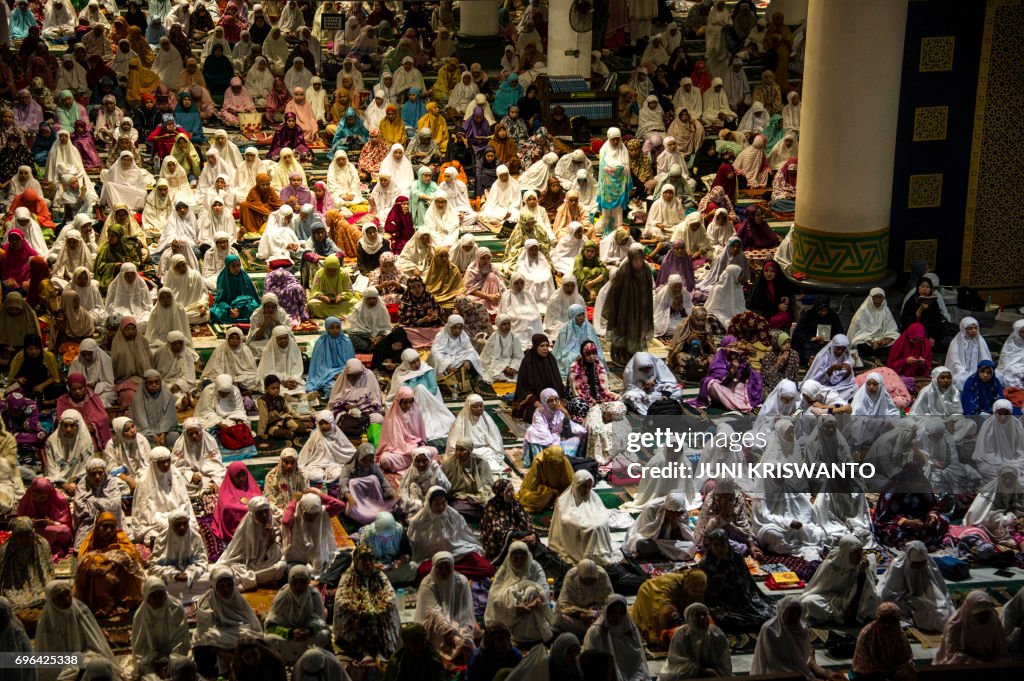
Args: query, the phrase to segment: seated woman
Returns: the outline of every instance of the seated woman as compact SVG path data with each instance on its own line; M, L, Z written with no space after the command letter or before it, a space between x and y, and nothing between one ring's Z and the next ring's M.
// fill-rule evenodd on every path
M903 548L907 541L918 540L924 543L929 551L938 550L947 534L949 523L937 498L930 490L930 485L924 474L920 463L915 461L905 465L900 473L882 488L874 513L874 533L880 543L893 548Z
M447 491L450 487L450 483L441 469L441 462L436 459L437 449L428 445L414 448L412 465L404 473L399 483L397 511L411 516L420 510L426 502L427 493L433 487L437 486Z
M522 457L523 465L529 469L535 456L543 450L556 445L561 447L571 456L575 454L584 431L583 427L570 418L568 409L553 388L546 388L540 392L539 404L533 412L531 423L524 436ZM562 436L567 421L569 425L567 438L563 441Z
M449 504L457 511L469 520L479 521L482 515L484 506L492 494L491 486L493 481L492 469L488 461L475 454L472 440L463 437L455 440L453 452L442 465L441 470L451 485L448 490Z
M567 632L579 636L585 635L587 630L598 618L607 600L612 594L612 585L606 571L590 559L584 559L567 572L554 610L555 616L554 628L556 632Z
M613 546L608 525L608 511L593 489L594 480L591 474L583 469L574 474L572 486L564 491L555 504L548 546L567 561L577 562L588 556L603 567L621 562L621 552Z
M324 319L330 317L345 317L350 314L358 301L357 295L353 292L350 276L341 266L341 262L337 255L330 255L323 260L323 267L317 271L312 280L309 300L307 306L312 317Z
M186 508L192 518L192 508L186 481L181 471L172 466L172 453L165 447L155 447L150 454L149 463L142 474L134 494L132 521L133 540L148 545L156 538L163 535L167 529L169 514L179 508Z
M205 545L194 520L190 520L191 508L177 508L169 514L167 529L156 538L148 568L149 573L165 583L170 594L186 603L190 603L203 595L209 587L209 565Z
M70 648L75 648L82 653L85 661L116 663L108 642L93 613L87 605L73 596L71 582L64 580L55 580L47 583L45 591L45 601L37 624L35 636L35 654L58 653L66 652ZM43 678L57 678L53 676Z
M397 500L394 489L374 461L376 451L372 443L366 442L359 446L353 459L344 466L338 483L342 497L346 505L344 510L347 517L351 518L362 526L373 521L379 513L392 510Z
M795 212L797 181L797 159L795 157L789 159L777 172L772 184L771 209L778 212Z
M585 422L586 417L593 406L619 400L619 395L608 389L608 373L604 365L599 346L594 340L584 340L580 346L580 353L568 368L567 384L570 395L568 406L572 424L577 424ZM571 322L563 328L562 333L573 326L575 322Z
M873 616L879 602L876 593L875 567L873 558L864 554L862 542L855 535L845 535L828 555L811 580L801 598L808 621L820 623L851 624L868 620Z
M1001 399L1003 394L1003 387L995 372L996 364L990 359L984 359L978 362L976 372L967 378L960 396L962 411L965 416L975 416L993 413L995 402Z
M833 538L853 534L867 547L872 547L876 541L872 532L871 517L863 484L859 481L852 478L833 478L825 482L817 494L814 501L815 521L826 532L826 544L833 544Z
M319 591L310 587L311 569L302 563L291 566L288 575L288 583L280 588L274 598L264 624L267 644L281 656L285 663L294 663L308 649L314 646L330 648L330 630L325 620L325 611Z
M621 679L644 679L650 676L642 638L637 626L629 617L627 604L625 596L616 594L608 598L598 619L589 628L583 642L584 656L591 655L597 652L605 654L609 671L616 671ZM586 664L581 660L581 670L587 670ZM588 677L594 672L585 672Z
M123 528L124 524L121 503L121 491L117 479L107 475L107 463L101 458L91 458L84 465L84 473L81 478L73 500L75 527L75 548L80 547L87 535L92 529L98 516L104 512L113 513L118 520L119 529Z
M984 485L972 503L963 519L964 525L983 528L996 544L1015 550L1021 550L1024 544L1024 489L1019 480L1019 472L1015 466L1003 464L998 470L998 474Z
M306 476L298 467L298 453L293 447L286 447L280 454L279 463L268 472L263 485L264 495L272 505L275 516L280 517L291 502L295 494L303 493L309 489L309 482Z
M721 629L713 622L708 607L701 603L693 603L684 610L683 615L684 624L676 629L670 640L667 659L659 680L664 681L682 681L686 679L704 677L727 677L732 675L732 664L728 639Z
M899 319L899 326L901 330L905 330L913 323L919 323L924 326L929 341L933 346L942 339L943 334L944 312L942 308L941 298L937 297L932 280L926 275L919 280L914 291L904 300Z
M427 432L423 415L417 402L416 393L409 386L402 386L397 392L393 403L385 415L378 444L379 459L382 469L391 472L402 472L412 464L413 450L423 445L430 439Z
M132 403L131 412L132 419L140 433L154 445L172 448L176 442L180 433L180 427L178 423L175 395L164 387L161 373L154 368L145 372L143 376L145 382L142 390L137 391Z
M776 614L761 627L754 650L754 658L751 665L751 674L797 674L807 679L821 679L825 681L843 681L846 677L839 672L827 671L816 662L816 654L811 641L810 629L804 621L804 608L798 596L786 596L777 603L775 610Z
M401 626L395 592L384 571L374 564L382 559L366 542L355 546L352 557L352 564L340 579L335 596L333 627L335 642L343 654L357 660L391 656L398 647ZM383 561L386 566L391 561Z
M98 516L92 531L85 539L79 550L75 576L75 596L100 618L107 618L132 611L142 600L141 590L145 576L141 559L134 545L123 531L119 529L118 517L107 511Z
M966 381L976 370L979 362L986 359L991 360L991 355L986 339L981 335L978 321L972 317L964 317L960 322L960 330L952 339L947 350L945 363L953 375L953 381L958 391L963 389ZM1002 362L1002 352L999 360ZM1004 343L1004 352L1006 347Z
M720 348L710 362L707 373L702 381L699 395L688 403L703 410L714 405L721 406L728 410L750 413L759 406L762 400L763 388L760 373L752 367L745 347L740 344L733 335L722 337Z
M892 345L886 365L900 376L911 394L916 394L916 379L929 377L932 367L932 345L928 342L923 325L917 323L909 325Z
M379 290L371 286L364 290L362 298L355 308L353 313L345 320L345 329L353 345L354 350L362 353L371 352L392 329L392 323L387 307L381 298Z
M227 329L224 341L218 344L204 367L201 377L202 381L214 381L219 375L224 374L231 376L236 384L247 390L257 390L262 384L257 375L257 363L251 348L243 342L245 335L240 328L233 326Z
M406 289L402 296L399 306L399 323L405 328L414 347L424 347L429 345L440 331L443 324L441 317L441 307L431 293L427 290L423 280L418 276L411 276L408 281Z
M43 404L54 404L56 400L66 392L66 388L61 383L54 354L43 347L41 337L33 332L24 337L23 349L11 359L8 374L8 386L17 385L22 394Z
M204 428L221 430L233 428L237 425L243 425L248 429L248 419L239 389L235 386L231 376L227 374L219 374L213 382L205 387L201 393L195 409L195 417L201 420Z
M793 346L798 352L803 363L809 363L829 341L844 332L842 323L837 313L831 309L828 297L824 295L815 296L813 307L802 310L793 333ZM827 335L823 335L827 328Z
M413 560L419 562L418 573L423 578L431 569L431 557L440 550L454 557L456 571L475 579L483 579L494 575L494 568L482 555L483 550L477 538L461 515L453 508L449 507L447 493L441 487L435 487L428 491L427 502L421 510L409 520L408 535L413 551Z
M479 356L464 328L465 322L461 315L453 314L448 319L443 330L435 337L431 346L431 353L428 361L435 370L441 381L451 388L454 393L471 391L471 377L482 375L483 371Z
M43 537L35 533L32 520L24 516L16 516L9 523L10 538L0 547L0 589L14 609L34 608L43 604L45 587L54 577L53 561L49 544Z
M878 595L880 600L895 605L900 616L913 622L914 626L925 631L941 631L954 613L954 607L945 581L923 543L919 541L906 542L904 551L881 576L878 583Z
M33 523L36 533L47 541L53 556L59 558L67 554L71 548L73 540L72 521L68 499L45 477L36 477L29 486L19 502L16 514L30 519Z
M707 576L707 586L704 598L716 623L729 633L751 632L759 629L763 622L770 618L773 609L771 603L757 587L742 556L730 548L727 530L719 528L707 534L704 557L698 567Z
M359 360L353 357L346 362L342 371L335 380L327 405L338 417L352 409L358 409L362 415L369 417L372 422L382 422L384 409L380 385L375 375Z
M213 534L224 541L229 541L237 532L239 525L248 514L248 504L252 499L261 495L261 491L244 463L240 461L233 461L228 466L227 471L219 490L217 503L213 513L214 520L212 526Z
M623 381L625 388L621 399L637 414L646 415L651 404L664 397L678 401L682 396L682 387L663 361L646 352L635 353L625 368Z
M899 607L892 603L881 603L878 607L875 621L869 623L863 628L858 636L853 658L851 674L855 674L857 678L903 678L914 675L914 659L907 637L901 628Z
M333 413L328 410L321 410L315 414L316 427L299 452L298 459L299 470L312 482L334 482L341 476L344 466L350 462L356 451L351 442L336 424Z
M203 649L213 649L218 656L229 655L243 637L262 636L262 627L251 607L241 595L232 570L226 566L219 564L214 568L210 578L210 587L207 592L197 603L197 625L192 638L194 656L200 657Z
M899 335L899 330L887 302L884 289L874 287L851 319L847 335L850 339L851 346L855 349L860 358L888 355L888 351Z
M933 661L934 665L988 664L1010 661L1006 644L1006 633L995 610L995 603L985 590L976 590L970 592L952 617L946 622L940 645Z
M701 381L705 376L714 352L715 337L719 332L724 335L725 331L718 320L709 314L704 306L695 306L688 317L678 324L674 331L668 354L665 362L677 376L688 381Z
M716 529L723 529L728 533L730 547L742 555L750 555L759 561L763 556L761 550L757 547L746 503L736 481L729 478L723 478L717 480L710 493L710 501L706 493L694 532L695 540L699 546L704 546L710 532Z
M422 413L428 440L444 438L454 422L454 418L443 402L433 368L421 359L416 351L407 347L401 354L402 361L392 376L388 394L385 399L385 406L393 404L399 390L406 386L412 390L418 406Z
M186 656L190 653L191 642L184 608L179 600L170 595L168 587L160 577L150 576L145 581L142 591L142 601L132 620L131 638L133 664L140 673L152 673L172 656Z
M213 568L210 583L215 587L217 582L216 575L219 569L226 568L243 590L251 590L259 585L276 584L286 575L287 565L283 557L280 522L273 514L268 500L261 496L255 496L246 503L246 514L238 525L225 550Z
M682 614L691 603L703 602L707 581L706 575L699 569L689 569L682 572L669 573L646 580L640 587L630 613L631 618L636 625L643 640L647 645L664 649L668 642L666 634L676 628L682 621Z
M518 376L518 371L523 358L523 349L520 341L513 332L513 323L510 315L503 313L498 313L495 323L495 330L488 338L480 354L481 362L483 369L482 380L488 383L502 382L507 383L516 383Z
M551 639L554 614L549 606L551 597L543 568L532 558L529 548L524 542L516 541L510 545L507 558L498 571L490 587L484 619L486 625L502 624L508 628L516 645L524 648Z
M355 358L355 352L352 342L342 329L342 322L338 317L330 316L325 321L325 333L317 338L310 356L306 385L306 391L325 393L328 386L333 386L337 377L345 368L347 362Z
M223 324L246 323L259 305L259 296L249 276L242 268L240 258L233 254L225 257L225 267L218 276L216 297L210 311L210 317L213 322Z
M428 641L444 659L453 660L468 657L475 647L474 640L480 633L474 614L472 594L466 577L455 572L455 561L451 552L438 551L433 554L432 559L422 564L431 566L418 591L414 621L424 627Z
M622 549L626 555L645 562L668 561L688 561L696 555L698 549L687 521L687 499L681 492L674 492L669 494L661 504L653 504L645 508L627 532Z
M840 333L832 338L815 356L805 376L805 381L815 381L821 384L823 389L836 392L843 400L851 400L856 390L856 384L854 378L853 362L850 352L850 342L847 336Z
M506 316L511 320L511 328L513 335L518 339L521 351L529 348L529 339L543 330L543 324L537 300L529 292L526 287L526 277L517 272L511 275L510 286L501 293L497 311L497 315Z
M870 372L867 376L862 386L858 388L852 399L852 417L847 434L852 447L860 449L870 448L880 436L895 425L900 418L901 413L884 387L882 376L876 372Z

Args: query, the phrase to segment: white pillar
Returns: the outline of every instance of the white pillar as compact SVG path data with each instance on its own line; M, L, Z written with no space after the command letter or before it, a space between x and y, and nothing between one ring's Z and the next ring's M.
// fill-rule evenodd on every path
M578 33L569 24L569 15L573 0L549 0L547 65L549 74L553 76L581 76L588 79L591 75L590 58L592 42L592 32Z
M498 18L499 0L462 0L460 7L460 19L459 34L474 37L490 37L499 34L500 30Z
M807 17L807 39L804 63L797 198L794 240L794 269L814 279L853 283L871 281L883 277L887 266L894 160L907 7L907 0L810 0Z

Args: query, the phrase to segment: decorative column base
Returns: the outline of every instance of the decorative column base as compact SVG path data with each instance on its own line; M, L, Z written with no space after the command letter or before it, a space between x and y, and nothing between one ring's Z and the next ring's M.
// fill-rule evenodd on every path
M494 68L499 65L504 53L504 41L501 35L487 36L471 36L458 33L457 53L460 63L464 63L468 66L472 63L480 63L485 70Z
M889 227L873 231L846 233L820 231L793 224L793 269L811 278L828 282L856 284L876 281L885 277L888 255Z

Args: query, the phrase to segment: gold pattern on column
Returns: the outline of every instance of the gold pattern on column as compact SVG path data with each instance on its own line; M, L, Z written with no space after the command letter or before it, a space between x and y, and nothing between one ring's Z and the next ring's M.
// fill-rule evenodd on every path
M919 61L919 72L936 72L951 71L953 67L955 36L922 37L921 42Z
M943 174L926 174L910 175L909 182L908 209L941 207Z
M989 289L1024 286L1024 269L1020 268L1021 231L1006 201L1024 195L1024 159L1020 153L1021 141L1017 112L1024 108L1024 92L1019 85L1019 37L1024 31L1024 0L987 0L984 22L970 161L961 265L961 284Z
M915 107L913 135L913 142L934 141L941 141L947 139L947 130L949 106L935 106L933 107Z
M937 261L938 243L938 239L929 239L925 240L909 240L905 242L903 269L904 272L910 272L913 263L923 261L927 263L929 271L934 271Z

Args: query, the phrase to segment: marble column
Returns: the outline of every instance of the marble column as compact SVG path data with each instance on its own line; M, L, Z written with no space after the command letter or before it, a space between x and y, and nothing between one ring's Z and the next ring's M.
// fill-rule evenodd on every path
M794 271L806 273L810 279L841 283L863 283L883 277L887 265L896 133L908 0L809 0L803 80L796 211L793 240Z
M591 75L590 62L591 58L592 32L577 33L569 23L569 13L574 0L550 0L549 6L547 64L549 74L555 76L581 76L588 79Z

